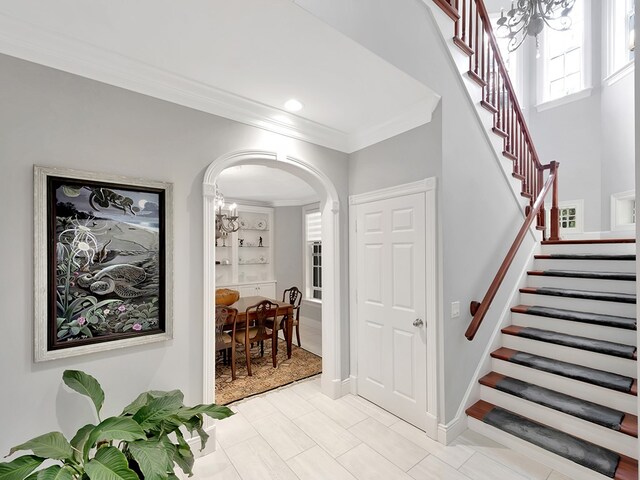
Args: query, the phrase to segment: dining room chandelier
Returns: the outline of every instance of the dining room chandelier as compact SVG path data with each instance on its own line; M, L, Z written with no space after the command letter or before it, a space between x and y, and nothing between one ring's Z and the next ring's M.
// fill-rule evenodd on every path
M576 0L517 0L512 2L510 10L505 14L504 9L501 10L501 15L497 22L498 26L496 32L499 37L509 39L508 46L508 51L513 52L523 43L527 36L532 36L536 38L536 45L539 46L538 36L543 30L545 25L557 31L564 31L570 29L572 22L569 16Z
M216 214L215 229L216 227L216 238L225 237L229 234L238 231L240 226L238 221L237 206L234 202L229 206L228 213L224 212L225 206L225 200L216 183L215 185L215 191L214 202Z

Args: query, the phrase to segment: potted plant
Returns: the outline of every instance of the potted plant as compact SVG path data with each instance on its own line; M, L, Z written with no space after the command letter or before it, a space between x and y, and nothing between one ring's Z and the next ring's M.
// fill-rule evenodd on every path
M104 400L104 393L98 381L93 377L81 371L65 370L62 381L71 389L90 398L96 408L97 424L88 424L80 428L70 442L59 432L51 432L32 439L11 449L8 456L20 451L31 451L31 454L23 455L9 462L0 463L0 480L162 480L166 479L177 480L175 473L176 464L191 477L194 457L181 429L183 427L192 434L198 433L203 450L209 437L203 428L203 414L215 419L224 419L234 413L226 407L213 404L187 407L183 404L183 395L181 391L149 391L141 394L118 415L101 420L100 413ZM56 464L37 470L47 460L55 460Z

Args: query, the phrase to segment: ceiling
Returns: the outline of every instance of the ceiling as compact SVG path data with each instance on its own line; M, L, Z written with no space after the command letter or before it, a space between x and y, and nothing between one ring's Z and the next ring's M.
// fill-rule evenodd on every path
M0 52L15 56L142 93L347 152L354 151L430 121L439 97L427 87L321 21L289 0L90 0L0 0ZM291 97L304 103L304 107L296 116L283 110L283 105Z
M299 178L281 169L257 165L241 165L225 169L217 178L216 183L227 200L232 199L246 203L250 202L262 203L274 206L282 206L305 205L319 201L319 196L312 187Z

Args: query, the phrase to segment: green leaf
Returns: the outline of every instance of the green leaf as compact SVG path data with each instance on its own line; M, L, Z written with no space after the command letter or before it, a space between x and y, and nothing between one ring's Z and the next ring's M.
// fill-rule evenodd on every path
M58 465L54 465L39 471L35 475L36 480L73 480L74 476L73 471L68 468L64 468Z
M71 446L64 436L59 432L51 432L32 439L25 443L14 447L10 450L9 455L21 450L31 450L36 456L53 459L62 460L72 459L73 455L73 450Z
M202 427L203 426L199 426L195 428L197 432L200 437L201 441L201 446L200 451L203 451L209 438L209 436Z
M183 405L183 394L178 390L174 390L165 395L153 399L146 405L141 408L132 418L140 424L143 429L151 429L168 416L175 414Z
M135 415L139 409L146 405L153 398L149 392L142 392L132 403L125 407L121 415Z
M89 397L94 404L98 417L103 404L105 396L103 391L98 381L93 377L81 371L75 370L66 370L63 375L63 381L68 387L81 394Z
M0 463L0 480L23 480L32 472L43 463L45 459L32 455L24 455L10 462Z
M190 476L192 475L192 470L195 460L193 456L192 452L181 431L177 429L175 432L178 443L178 447L176 452L174 456L174 462L182 469L184 473Z
M183 408L178 412L178 416L183 419L186 419L199 414L205 414L212 418L220 420L233 415L234 413L227 407L214 404L203 404L188 408Z
M92 430L83 448L84 459L87 460L90 449L99 441L109 441L114 440L129 441L133 441L141 439L146 439L145 433L138 423L128 417L110 417L102 422Z
M175 447L169 444L173 449L167 448L165 443L160 441L148 441L143 440L134 442L128 444L129 452L134 459L138 464L144 476L145 480L155 480L166 479L169 472L173 470L173 456L175 452Z
M135 472L128 468L128 463L124 454L117 447L105 447L98 450L94 458L86 464L85 469L88 476L91 480L140 480Z
M94 429L95 425L91 424L87 424L78 430L76 434L72 439L70 443L74 449L74 457L76 461L81 462L82 458L82 452L84 451L84 447L88 439L90 434Z

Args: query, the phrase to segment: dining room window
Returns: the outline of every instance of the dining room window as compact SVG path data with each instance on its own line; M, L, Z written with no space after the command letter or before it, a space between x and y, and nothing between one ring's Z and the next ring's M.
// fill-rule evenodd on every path
M321 214L318 209L305 209L304 213L305 225L305 300L322 301L322 233Z

